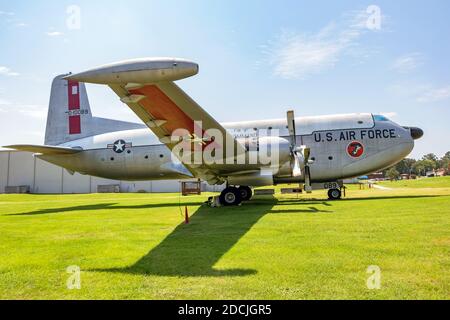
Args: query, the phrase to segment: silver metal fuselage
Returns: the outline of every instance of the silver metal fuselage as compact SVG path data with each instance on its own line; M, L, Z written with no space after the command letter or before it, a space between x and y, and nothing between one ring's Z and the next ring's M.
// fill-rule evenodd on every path
M326 182L360 176L386 168L402 160L413 150L414 142L410 130L388 120L376 121L371 114L349 114L328 116L306 117L296 119L298 144L308 146L311 150L311 158L313 162L310 167L313 182ZM38 155L39 158L72 171L110 179L125 180L160 180L193 178L190 172L172 156L171 151L155 137L149 129L143 128L102 134L66 143L60 146L83 148L82 152L71 155ZM276 130L279 136L289 139L286 120L268 120L222 124L237 139L256 137L259 130ZM295 178L284 175L282 169L274 177L274 183L293 182L302 182L303 177ZM251 165L230 164L224 169L230 173L254 169ZM364 149L364 153L356 158L349 153L349 146L355 142L360 143ZM111 146L120 139L128 144L123 153L117 153ZM280 167L287 167L290 163L283 163Z

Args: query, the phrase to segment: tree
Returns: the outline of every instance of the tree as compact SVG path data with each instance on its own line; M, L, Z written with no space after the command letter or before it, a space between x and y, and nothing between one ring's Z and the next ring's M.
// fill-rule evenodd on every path
M413 169L414 171L417 175L423 175L423 174L425 171L425 167L422 160L415 162Z
M428 159L423 159L425 160L420 160L415 163L414 166L414 171L418 174L424 176L425 176L427 172L432 170L436 169L437 165L437 163L433 161Z
M423 156L422 160L426 161L430 161L434 164L432 169L428 169L431 170L432 170L436 168L440 167L440 162L437 156L433 153L430 153Z
M434 162L438 161L438 157L433 153L431 153L424 155L422 158L422 160L430 160Z
M411 174L413 171L413 167L416 162L416 160L407 158L405 158L396 165L395 168L400 174Z
M439 167L444 169L446 170L450 169L450 151L449 151L440 159L439 163Z
M400 173L397 171L395 167L393 167L389 169L386 173L387 177L392 181L394 180L398 180L399 176L400 178Z
M450 151L448 151L448 153L447 151L443 157L443 159L445 159L450 160Z

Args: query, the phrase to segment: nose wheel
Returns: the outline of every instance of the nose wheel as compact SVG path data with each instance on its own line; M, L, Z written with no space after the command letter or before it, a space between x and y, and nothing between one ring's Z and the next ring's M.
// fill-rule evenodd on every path
M328 196L330 200L338 200L342 198L342 194L341 190L337 189L330 189L328 192Z

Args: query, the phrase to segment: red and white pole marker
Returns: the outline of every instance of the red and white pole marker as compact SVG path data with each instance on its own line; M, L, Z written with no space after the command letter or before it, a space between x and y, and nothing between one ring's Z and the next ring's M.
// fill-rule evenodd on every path
M189 224L189 215L187 206L185 206L185 224Z

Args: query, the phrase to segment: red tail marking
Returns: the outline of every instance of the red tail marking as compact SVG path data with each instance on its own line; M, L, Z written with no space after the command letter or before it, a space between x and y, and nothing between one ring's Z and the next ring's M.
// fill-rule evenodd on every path
M76 110L80 110L80 99L79 86L79 82L75 81L70 81L69 79L68 84L68 99L69 121L69 134L81 134L81 119L80 115L71 115L70 111Z
M81 132L81 117L79 116L69 116L69 134L80 134Z

